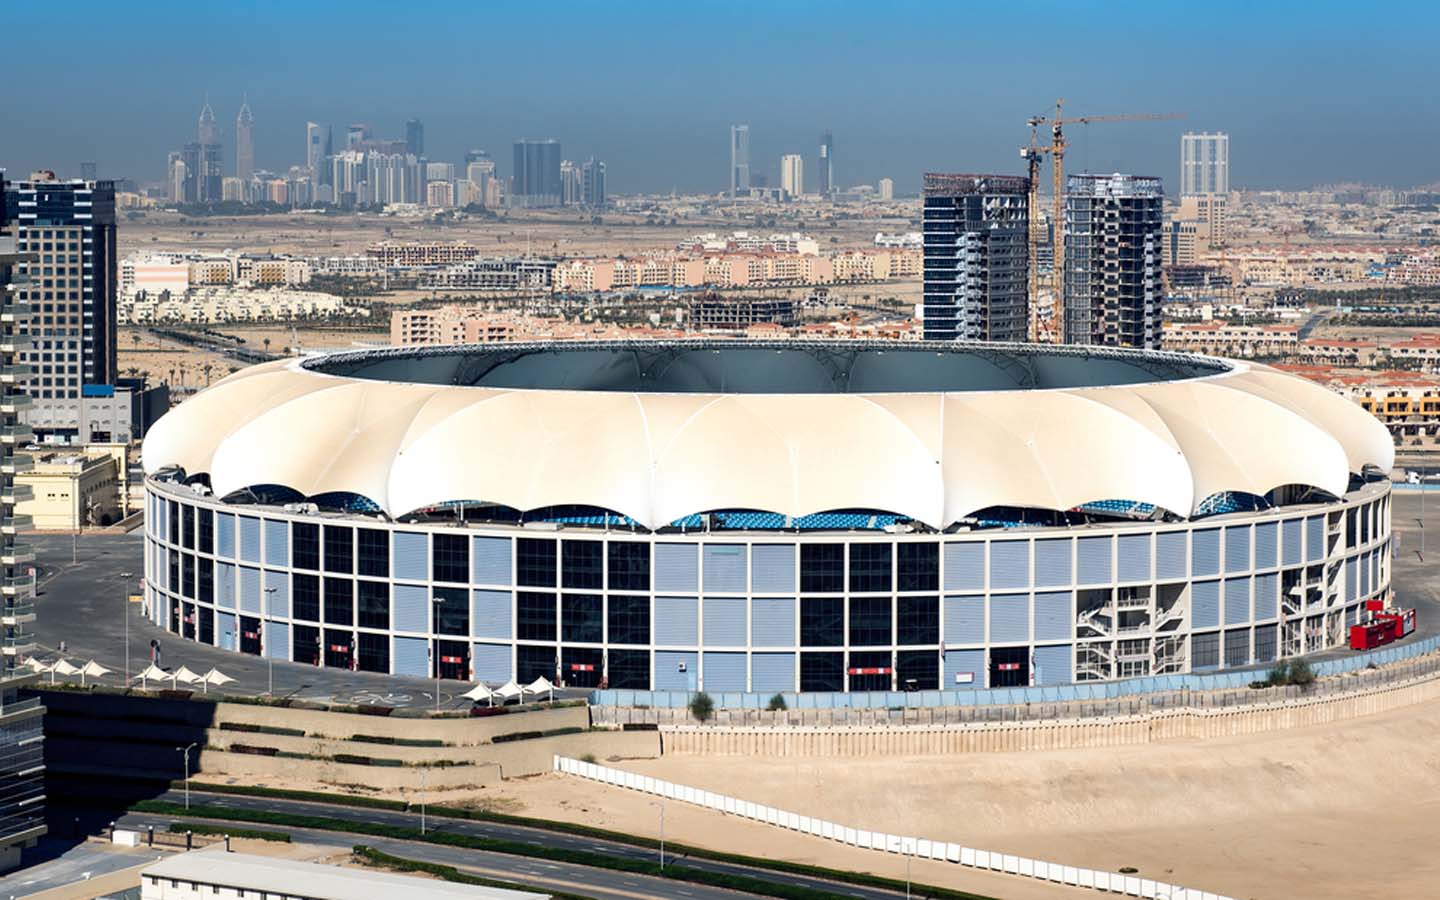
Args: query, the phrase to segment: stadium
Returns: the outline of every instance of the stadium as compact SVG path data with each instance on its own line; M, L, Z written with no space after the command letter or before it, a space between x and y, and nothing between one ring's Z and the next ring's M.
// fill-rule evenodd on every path
M570 686L738 692L926 690L1064 684L1250 666L1339 647L1369 599L1389 599L1391 439L1382 425L1338 394L1263 365L1154 351L980 343L699 341L542 343L346 351L272 362L239 371L169 412L146 437L146 604L156 623L192 641L312 665L496 683L546 676Z

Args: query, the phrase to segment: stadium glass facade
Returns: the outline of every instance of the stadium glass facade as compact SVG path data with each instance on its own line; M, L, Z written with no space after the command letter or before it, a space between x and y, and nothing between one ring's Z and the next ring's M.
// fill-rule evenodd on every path
M1179 522L1126 521L1066 527L995 528L949 533L891 533L870 520L811 530L680 530L649 533L616 527L392 522L382 517L225 502L159 475L147 480L146 603L154 622L192 641L318 666L497 683L545 676L578 687L762 692L892 690L1057 684L1248 666L1341 646L1368 599L1387 596L1390 580L1390 493L1384 481L1358 482L1338 501L1212 515Z

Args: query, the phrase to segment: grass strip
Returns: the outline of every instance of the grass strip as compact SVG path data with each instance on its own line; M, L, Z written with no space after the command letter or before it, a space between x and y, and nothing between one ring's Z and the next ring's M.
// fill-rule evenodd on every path
M594 900L594 898L511 882L483 877L463 872L453 866L438 864L396 856L364 845L357 845L352 848L353 857L364 864L402 872L418 872L427 874L449 882L471 885L547 894L554 900Z
M293 842L290 833L258 829L235 828L197 823L185 823L177 821L170 824L168 831L181 834L188 832L205 835L220 835L238 839L249 839L288 843Z
M666 840L667 851L686 856L855 885L904 892L906 886L904 881L863 872L847 871L788 861L752 857L688 845ZM581 824L488 811L429 805L426 812L432 816L509 825L596 839L651 849L658 848L658 840L638 835L618 832ZM191 791L284 799L405 812L411 810L404 802L379 798L243 785L203 784L191 781ZM987 900L980 895L940 887L911 884L911 892L939 900Z
M699 870L680 864L668 864L662 869L656 862L563 848L546 847L526 842L441 832L420 833L416 828L261 810L246 810L192 803L188 813L182 805L166 801L146 800L133 804L132 811L277 825L335 832L362 834L400 840L415 841L552 861L700 884L785 900L850 900L852 895L816 888L766 881L760 878ZM995 900L981 895L952 891L940 892L921 886L912 886L912 894L951 900ZM896 882L903 891L904 882Z

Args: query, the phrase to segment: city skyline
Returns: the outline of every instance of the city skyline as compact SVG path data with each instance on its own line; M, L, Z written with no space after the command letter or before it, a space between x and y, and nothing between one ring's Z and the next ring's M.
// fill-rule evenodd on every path
M830 129L844 149L835 176L841 186L895 178L898 193L915 193L925 170L1019 172L1014 152L1027 137L1023 119L1047 109L1062 94L1073 113L1184 112L1184 122L1116 124L1073 131L1072 171L1153 173L1175 183L1174 148L1182 131L1227 131L1246 151L1235 165L1236 188L1298 188L1345 180L1411 187L1440 179L1426 148L1440 137L1440 125L1412 112L1427 107L1425 57L1417 41L1437 12L1414 6L1414 25L1382 51L1358 40L1361 14L1336 6L1328 16L1286 5L1257 8L1229 4L1220 15L1229 24L1223 53L1177 25L1175 12L1136 5L1111 18L1059 6L1029 6L1013 11L902 6L882 14L843 4L832 17L803 2L778 11L733 60L728 45L699 42L659 79L648 49L700 34L704 10L636 16L641 26L615 30L602 11L572 10L566 24L535 47L498 41L484 53L431 54L425 3L389 30L382 49L360 25L325 20L328 38L310 47L301 66L288 46L255 43L237 11L218 10L205 45L186 39L187 16L140 16L88 2L58 16L85 23L71 64L53 73L57 89L103 82L104 91L75 90L63 111L29 91L14 98L13 115L29 127L7 137L0 161L15 176L42 166L73 174L81 161L97 160L101 176L160 181L165 153L193 131L195 109L207 93L218 121L228 127L245 95L255 115L255 165L276 171L297 162L305 122L368 122L399 137L408 118L425 121L427 156L457 162L469 146L497 150L524 135L554 135L576 159L607 158L612 192L726 191L726 130L732 122L750 124L756 172L775 183L780 155L799 152L813 159L816 135ZM1004 67L1008 77L972 84L946 76L933 54L911 53L898 68L887 48L924 46L937 35L1016 26L1028 19L1043 23L1028 54L1037 64L1012 65L1012 46L974 47L967 68ZM113 46L142 29L175 51L163 72L113 64ZM1129 74L1085 52L1099 38L1127 47ZM486 10L490 34L526 33L518 11ZM19 9L13 33L56 24L56 13ZM21 71L42 64L42 46L20 41L14 49ZM1348 65L1320 67L1303 62L1332 47L1346 47ZM321 22L319 10L284 11L298 32ZM1175 60L1204 57L1212 68L1203 79ZM864 38L866 21L882 18L887 39ZM278 4L261 2L243 18L283 14ZM363 46L376 51L362 67L348 65ZM818 58L833 70L824 80L808 71ZM605 29L615 40L585 43L593 28ZM498 79L521 88L496 92Z

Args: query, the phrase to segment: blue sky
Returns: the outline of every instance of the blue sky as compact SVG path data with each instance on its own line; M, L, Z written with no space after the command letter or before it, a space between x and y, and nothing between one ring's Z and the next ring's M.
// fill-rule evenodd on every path
M7 5L0 17L8 58L0 114L0 164L15 175L43 166L74 175L81 160L97 160L102 176L160 179L166 152L189 139L206 93L227 133L245 92L256 117L257 165L280 170L302 158L304 121L371 123L378 134L399 137L405 118L424 119L430 158L457 161L469 146L489 149L507 174L510 142L519 136L558 138L570 159L607 159L612 192L721 190L727 182L729 124L751 125L753 170L776 181L780 154L799 151L813 168L819 133L835 134L837 179L844 185L894 177L898 190L915 190L925 170L1019 172L1026 116L1048 110L1061 95L1072 113L1184 112L1185 121L1108 124L1072 129L1071 170L1130 171L1176 180L1179 134L1186 129L1230 132L1234 186L1294 188L1343 180L1407 186L1439 180L1436 35L1440 11L1429 5L1274 2L1107 3L939 2L605 3L309 2L63 2Z

